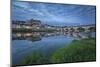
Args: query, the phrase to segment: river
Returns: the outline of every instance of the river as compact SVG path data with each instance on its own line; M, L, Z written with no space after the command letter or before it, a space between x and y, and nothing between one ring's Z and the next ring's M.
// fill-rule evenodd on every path
M74 40L76 39L79 40L79 39L87 37L87 35L83 33L80 33L80 35L78 34L72 34L74 35L70 34L66 33L68 34L60 34L62 33L58 34L51 33L47 34L49 33L45 33L45 35L43 35L42 34L41 39L33 41L32 42L29 38L27 39L18 39L12 40L12 64L17 65L17 64L20 65L24 57L29 55L30 54L35 52L39 52L47 56L49 56L53 54L55 52L61 48L64 48L62 47L66 46ZM95 36L95 32L93 32L91 36ZM84 37L81 37L82 36Z

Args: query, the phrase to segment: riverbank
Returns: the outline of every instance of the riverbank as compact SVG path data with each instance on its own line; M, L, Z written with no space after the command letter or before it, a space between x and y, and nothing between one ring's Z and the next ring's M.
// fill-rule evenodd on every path
M66 62L69 63L78 62L82 62L95 61L96 59L96 43L95 38L89 38L87 39L83 39L79 41L75 40L68 46L65 47L59 50L55 53L54 54L52 57L51 61L53 62L51 63L62 63Z
M26 65L27 64L41 64L56 63L69 63L78 62L82 62L95 61L96 59L96 42L95 38L85 38L87 39L78 40L74 40L68 45L70 46L65 46L65 47L60 49L56 52L48 59L43 54L39 53L34 53L29 56L25 57L25 58L22 63Z
M55 29L27 29L21 28L23 29L12 29L12 32L15 33L26 33L39 32L50 32L48 33L53 32L58 31Z

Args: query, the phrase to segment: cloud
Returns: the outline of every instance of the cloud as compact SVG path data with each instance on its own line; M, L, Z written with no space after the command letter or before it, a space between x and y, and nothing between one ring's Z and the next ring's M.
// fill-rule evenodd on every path
M14 18L13 19L25 20L33 18L38 19L45 23L52 24L76 24L74 23L78 24L77 23L81 24L82 22L82 24L91 23L95 23L95 6L75 5L70 5L66 4L68 5L62 4L54 4L40 3L20 2L14 2L13 5L13 14Z
M31 9L27 10L33 13L37 13L36 14L41 16L44 15L43 13L38 10L34 9L29 8Z
M20 7L24 9L28 9L29 7L29 3L25 2L13 2L13 5L17 7Z

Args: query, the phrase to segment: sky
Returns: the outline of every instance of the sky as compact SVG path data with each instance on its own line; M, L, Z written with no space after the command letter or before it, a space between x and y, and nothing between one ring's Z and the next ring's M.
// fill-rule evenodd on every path
M81 5L65 4L59 4L55 3L57 4L51 3L44 3L28 2L19 2L13 1L12 4L12 20L18 20L25 21L29 20L33 18L34 19L39 20L44 24L55 25L59 26L74 25L80 25L95 24L96 22L95 16L96 14L96 9L95 11L96 7L95 6L85 5Z

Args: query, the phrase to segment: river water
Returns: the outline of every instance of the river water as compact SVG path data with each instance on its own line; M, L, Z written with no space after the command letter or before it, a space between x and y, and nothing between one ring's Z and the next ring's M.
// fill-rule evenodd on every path
M49 33L45 33L45 35L41 36L41 39L33 41L27 39L23 39L19 40L19 39L12 40L12 64L16 65L19 64L17 65L21 64L22 61L24 57L29 55L30 54L35 52L39 52L47 56L49 56L53 54L55 52L61 48L64 48L62 47L66 46L74 40L77 39L78 40L84 38L88 37L86 36L88 35L84 33L80 33L80 35L78 34L72 34L74 35L70 34L60 34L62 33L58 34L51 33L47 34ZM92 36L94 37L95 36L95 32L92 32L91 35Z

